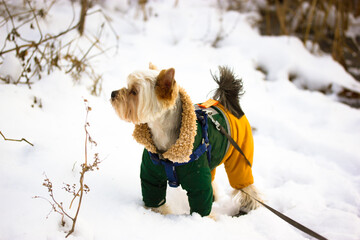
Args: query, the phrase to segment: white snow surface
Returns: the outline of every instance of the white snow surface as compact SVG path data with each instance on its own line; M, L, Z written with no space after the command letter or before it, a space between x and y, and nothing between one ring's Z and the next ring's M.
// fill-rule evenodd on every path
M92 109L89 114L89 132L98 145L89 148L89 161L94 153L99 153L101 159L100 170L85 174L85 182L91 189L84 197L75 232L68 239L265 239L312 239L307 235L297 230L262 207L242 217L230 217L237 210L231 199L231 189L222 166L218 168L216 179L219 186L220 199L212 205L217 220L190 214L186 194L181 188L168 189L167 201L175 214L164 216L143 208L139 176L142 148L132 137L133 125L122 121L117 117L109 102L111 92L126 85L126 76L133 70L147 68L150 61L162 68L175 67L177 82L186 89L194 102L201 102L212 96L208 93L216 88L209 71L216 72L218 65L229 65L243 80L246 93L241 100L242 107L254 129L255 153L253 169L255 184L262 193L266 203L329 239L360 240L360 111L340 103L332 96L326 96L318 92L300 89L288 80L290 74L296 74L299 79L316 88L330 84L347 87L360 92L360 85L337 63L328 56L316 56L308 52L299 40L293 37L264 37L251 25L258 16L254 13L225 12L217 7L217 1L179 1L178 7L174 7L175 1L152 1L146 6L150 13L148 21L144 22L140 10L126 1L106 0L103 4L112 20L112 25L120 37L118 50L113 50L94 59L95 69L103 75L103 93L98 97L90 96L88 88L91 80L84 78L76 85L68 74L56 72L36 82L30 90L27 86L0 84L0 131L8 138L25 138L34 144L5 141L0 137L0 240L63 239L71 226L60 227L60 215L54 213L46 200L32 198L39 195L50 200L46 187L41 186L46 175L52 181L55 196L73 216L76 207L68 210L72 196L62 189L64 183L78 184L80 165L84 160L84 126L86 113L83 99L87 99ZM55 19L70 19L73 15L68 1L60 1L48 26L54 29L61 28L62 22ZM91 14L85 22L89 32L101 24L100 19ZM115 40L111 30L107 29L102 43L108 46L115 46ZM8 72L11 76L20 71L16 62L10 56L5 66L14 67ZM222 27L224 39L217 44L217 48L210 46ZM266 68L268 76L255 69L259 66ZM41 99L42 107L34 103L34 97Z

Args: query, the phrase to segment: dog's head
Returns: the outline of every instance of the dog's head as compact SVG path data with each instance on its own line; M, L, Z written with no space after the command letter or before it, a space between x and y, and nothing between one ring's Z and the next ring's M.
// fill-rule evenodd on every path
M130 74L127 79L127 88L123 88L112 92L111 97L111 103L119 117L124 120L135 124L153 122L174 106L178 95L179 88L174 78L175 72L174 68L158 71L154 65L150 64L150 69L148 70L136 71Z

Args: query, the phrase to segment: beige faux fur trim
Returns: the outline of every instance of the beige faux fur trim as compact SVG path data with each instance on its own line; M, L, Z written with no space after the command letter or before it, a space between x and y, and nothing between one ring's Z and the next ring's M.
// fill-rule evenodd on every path
M182 116L180 132L179 138L177 140L166 152L162 154L164 158L168 159L173 162L184 163L190 160L189 156L192 154L193 149L193 145L197 131L196 118L195 110L192 101L183 88L179 89L180 98L182 102ZM137 142L143 145L149 151L154 153L158 152L153 142L150 130L147 124L144 124L137 124L134 129L133 136Z

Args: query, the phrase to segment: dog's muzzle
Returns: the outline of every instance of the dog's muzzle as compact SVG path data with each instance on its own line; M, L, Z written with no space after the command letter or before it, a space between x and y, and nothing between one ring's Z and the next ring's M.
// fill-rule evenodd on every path
M113 91L111 94L111 100L114 100L117 96L119 91L117 90L118 91Z

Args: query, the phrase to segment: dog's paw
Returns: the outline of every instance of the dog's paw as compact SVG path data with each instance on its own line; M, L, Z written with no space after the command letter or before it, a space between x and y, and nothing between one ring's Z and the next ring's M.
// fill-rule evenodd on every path
M152 210L151 211L162 214L163 215L167 215L172 213L170 208L166 203L160 206L161 207L153 208L148 208Z
M233 193L233 200L235 203L239 208L238 214L234 216L239 216L244 215L248 213L252 210L254 210L260 206L260 202L259 204L255 199L262 201L261 195L254 185L248 185L250 186L246 187L241 190L234 190Z
M211 212L207 217L206 215L206 217L211 219L215 221L217 221L217 218L215 214Z

